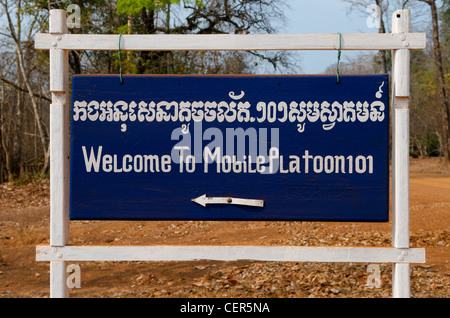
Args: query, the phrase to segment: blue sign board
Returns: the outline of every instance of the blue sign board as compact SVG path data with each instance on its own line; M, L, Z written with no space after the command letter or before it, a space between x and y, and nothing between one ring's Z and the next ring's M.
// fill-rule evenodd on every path
M117 75L76 75L72 82L70 219L75 220L287 220L314 221L388 221L389 193L389 88L387 75L341 75L339 84L334 76L262 76L252 75L234 76L186 75L180 76L132 75L124 76L122 85Z

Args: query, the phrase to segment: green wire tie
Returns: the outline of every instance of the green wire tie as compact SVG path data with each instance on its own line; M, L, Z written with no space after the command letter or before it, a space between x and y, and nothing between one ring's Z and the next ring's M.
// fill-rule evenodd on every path
M339 41L338 58L336 68L337 83L339 84L340 83L339 72L339 63L341 55L341 33L337 33L339 34Z
M122 35L120 32L119 37L119 49L118 53L119 57L119 64L120 82L121 86L123 84L122 69L121 51L121 39Z

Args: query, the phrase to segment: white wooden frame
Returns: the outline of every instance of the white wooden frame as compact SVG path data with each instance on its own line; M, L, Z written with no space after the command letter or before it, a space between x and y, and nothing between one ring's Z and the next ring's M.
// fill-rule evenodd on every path
M425 249L409 247L409 112L410 50L426 48L426 33L410 33L410 10L397 10L392 17L393 32L389 34L341 34L341 50L393 50L393 96L392 117L393 121L392 180L393 199L392 208L392 236L393 246L388 248L333 247L249 246L69 246L69 146L70 142L69 129L70 108L68 95L69 89L68 50L118 50L118 35L79 35L67 34L67 13L63 10L50 10L49 34L35 34L35 49L50 50L50 89L52 96L50 119L50 181L51 185L50 200L50 246L36 246L36 261L50 261L50 296L55 298L68 297L65 261L188 261L204 259L228 261L233 260L283 261L304 262L370 262L393 263L393 298L410 298L410 263L425 263ZM198 50L202 51L213 50L337 50L339 46L339 34L311 34L275 35L122 35L121 50Z

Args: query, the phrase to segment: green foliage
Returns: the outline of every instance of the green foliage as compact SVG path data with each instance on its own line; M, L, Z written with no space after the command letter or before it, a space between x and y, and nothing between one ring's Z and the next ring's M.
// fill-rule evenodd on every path
M439 91L436 70L433 60L433 55L431 51L423 50L411 51L411 110L410 123L411 151L411 155L415 157L420 156L439 156L443 154L443 136L444 136L442 110L438 107L439 103Z
M450 24L450 0L443 0L443 4L441 8L441 15L440 13L441 20L445 25L447 28Z
M136 15L140 13L142 9L153 10L164 9L167 5L174 4L179 4L180 0L118 0L116 5L118 14L124 14L128 15L131 14Z
M440 100L440 88L433 49L433 45L424 50L411 51L411 123L410 127L411 147L411 154L415 156L440 156L444 154L445 148L445 111ZM440 42L442 52L444 75L448 88L450 88L449 57L448 53L450 36L449 28L450 24L450 0L442 0L442 6L438 7Z
M443 4L441 8L440 9L439 15L441 24L441 34L443 38L444 41L443 46L446 47L450 46L450 0L443 0Z

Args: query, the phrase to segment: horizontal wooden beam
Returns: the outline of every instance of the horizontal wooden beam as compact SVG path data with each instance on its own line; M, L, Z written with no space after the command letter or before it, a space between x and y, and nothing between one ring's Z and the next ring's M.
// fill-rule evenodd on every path
M73 246L55 247L42 245L36 247L36 261L184 261L207 260L229 261L244 260L273 261L300 262L352 262L385 263L425 263L425 249L416 248L410 249L384 248L334 247L309 247L275 246Z
M146 51L243 51L266 50L339 50L339 34L335 34L255 34L239 35L225 34L203 35L168 35L164 34L150 35L121 35L121 50ZM382 50L405 49L424 49L426 45L426 33L386 33L382 34L374 33L366 34L341 34L341 50ZM73 34L39 34L35 34L35 48L44 50L49 49L82 50L119 50L119 35Z

